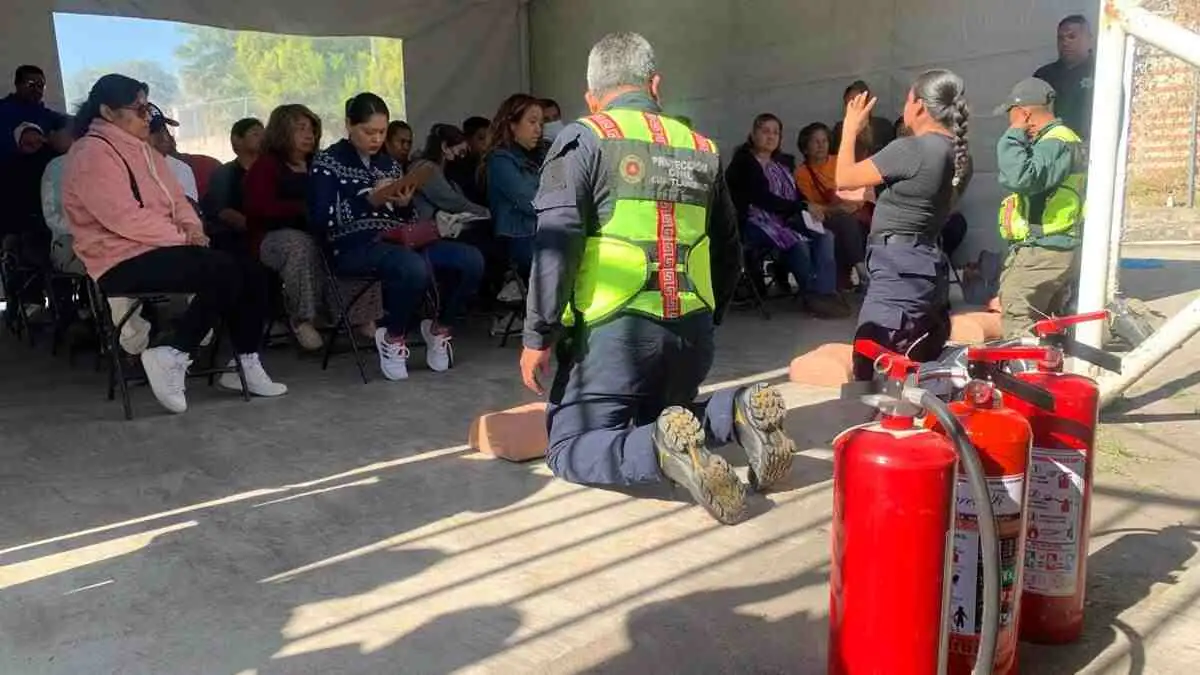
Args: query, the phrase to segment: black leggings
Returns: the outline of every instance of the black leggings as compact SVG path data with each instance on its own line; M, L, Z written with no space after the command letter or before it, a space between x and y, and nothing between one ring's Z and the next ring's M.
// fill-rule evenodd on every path
M267 306L267 278L264 268L251 258L197 246L172 246L155 249L119 263L99 278L98 285L107 295L116 296L126 293L144 293L195 294L188 307L176 322L174 334L164 344L185 353L194 354L207 333L223 318L230 333L237 354L257 353L260 345Z

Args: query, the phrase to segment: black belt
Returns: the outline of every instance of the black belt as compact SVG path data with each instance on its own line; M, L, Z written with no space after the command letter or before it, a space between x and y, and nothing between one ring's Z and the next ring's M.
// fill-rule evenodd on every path
M885 245L890 244L909 245L913 246L918 245L939 246L939 240L924 234L920 234L896 232L877 232L869 234L867 242L870 245Z

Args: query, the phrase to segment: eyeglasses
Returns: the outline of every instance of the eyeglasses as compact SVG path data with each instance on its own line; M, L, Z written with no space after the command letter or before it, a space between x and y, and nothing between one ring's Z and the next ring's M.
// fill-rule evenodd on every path
M36 79L29 79L22 82L22 86L32 88L39 89L43 89L46 87L46 83L44 80Z
M135 104L125 106L121 106L121 109L129 110L142 119L148 119L151 115L151 111L150 104L146 103L139 104Z

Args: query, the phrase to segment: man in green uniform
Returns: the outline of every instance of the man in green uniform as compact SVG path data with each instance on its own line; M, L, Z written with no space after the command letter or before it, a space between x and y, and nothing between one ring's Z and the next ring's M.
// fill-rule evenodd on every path
M585 485L626 485L673 480L722 523L735 523L744 516L745 487L723 458L709 452L709 446L736 442L746 451L752 487L764 490L785 477L791 468L793 444L783 432L785 409L780 393L762 384L715 393L703 404L693 402L713 362L713 335L740 276L742 255L736 219L713 142L663 113L659 100L659 76L651 46L640 34L615 33L599 41L589 55L587 100L591 115L565 127L550 148L533 204L538 220L521 359L522 381L539 395L549 388L547 463L558 478ZM542 385L554 350L560 369L548 388Z
M1024 337L1037 319L1063 310L1078 274L1079 260L1078 256L1086 186L1086 150L1081 138L1055 115L1055 91L1042 79L1030 78L1019 82L996 114L1007 114L1010 127L997 144L999 183L1012 194L1003 201L1000 212L1000 235L1010 243L1010 249L1000 281L1000 300L1006 337Z

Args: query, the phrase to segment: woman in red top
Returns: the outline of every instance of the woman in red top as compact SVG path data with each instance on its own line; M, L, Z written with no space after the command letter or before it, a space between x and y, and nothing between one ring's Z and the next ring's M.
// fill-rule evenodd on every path
M289 104L275 108L266 126L263 155L248 171L245 178L245 209L251 248L264 265L278 273L282 281L284 298L292 330L303 349L318 350L323 346L323 339L315 324L332 304L318 245L309 228L307 202L308 176L311 159L319 147L322 122L311 110L300 104ZM367 292L351 310L351 323L373 334L380 304L378 290Z

